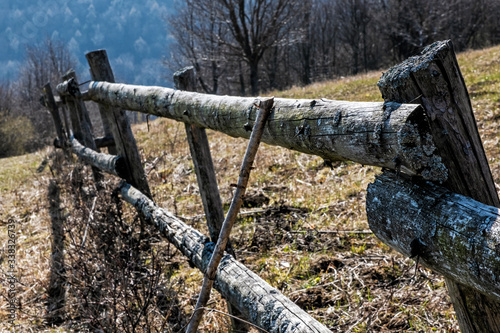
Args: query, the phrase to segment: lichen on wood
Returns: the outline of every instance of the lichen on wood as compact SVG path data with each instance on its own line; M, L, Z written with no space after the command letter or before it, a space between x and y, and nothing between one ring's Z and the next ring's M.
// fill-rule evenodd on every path
M388 172L376 177L375 182L369 185L366 206L369 225L374 234L391 247L409 257L419 256L419 263L455 281L472 288L500 301L500 209L486 205L467 197L453 193L446 189L427 182L417 184Z
M325 99L317 100L276 98L274 108L267 123L262 141L272 145L277 145L302 152L320 156L327 160L349 160L363 164L383 167L393 169L399 168L410 175L421 175L428 179L440 182L446 181L447 175L446 169L432 149L432 137L421 124L425 116L421 107L414 104L334 101ZM251 128L256 117L255 98L209 95L163 88L110 83L93 81L89 87L89 96L94 101L112 106L169 118L222 132L235 137L249 138ZM416 135L406 138L406 131L419 130Z

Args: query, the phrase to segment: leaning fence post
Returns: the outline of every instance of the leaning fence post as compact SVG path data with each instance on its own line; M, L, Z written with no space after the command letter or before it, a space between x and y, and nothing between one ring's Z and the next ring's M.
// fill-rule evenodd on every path
M237 218L238 213L243 201L251 170L262 136L267 119L272 110L274 102L274 98L269 98L260 102L258 106L260 110L254 125L240 170L237 186L228 212L222 226L220 234L209 263L204 274L203 284L196 304L195 311L186 330L187 333L192 333L196 332L203 315L203 310L209 299L219 264L222 258L229 239L232 228Z
M103 119L108 117L111 132L114 138L117 154L125 159L126 163L126 180L150 198L152 198L150 190L135 139L132 132L128 118L123 110L114 108L104 105L100 105L100 107L106 115ZM90 69L93 78L109 82L114 82L114 76L105 50L98 50L86 54Z
M184 123L191 154L196 174L211 239L215 244L217 242L224 217L224 212L218 186L209 144L205 128L202 128L192 124ZM193 66L182 69L174 74L175 89L191 91L196 91L196 78ZM232 328L233 332L248 332L249 326L245 323L231 317ZM228 301L227 305L229 313L236 317L241 317L241 313L233 306ZM227 251L235 258L235 253L230 245Z
M392 68L382 76L378 84L385 102L410 102L421 103L426 111L428 124L438 152L449 172L448 179L443 185L452 191L464 195L491 206L500 207L499 200L488 163L477 128L467 90L450 41L434 43L424 50L420 56L413 57ZM446 278L446 282L462 332L500 332L500 303L471 288Z
M71 116L74 133L74 136L82 140L85 146L90 148L96 151L96 145L93 137L92 126L89 115L84 103L80 98L81 94L75 72L71 71L66 74L62 77L65 81L57 86L57 90L59 94L66 102ZM93 176L97 187L99 189L101 185L102 175L99 169L95 167L92 167Z
M105 50L100 50L96 51L85 54L90 67L90 72L92 80L96 81L100 81L115 82L114 75L108 60L107 55ZM108 112L106 112L106 108L103 104L98 104L98 106L102 121L104 134L104 137L113 137L112 125L113 119L112 115ZM113 155L117 155L117 151L115 146L108 146L108 152Z
M58 139L63 147L66 142L67 138L67 134L64 129L59 112L59 110L54 98L52 90L50 83L47 83L43 88L44 94L43 98L44 100L44 104L49 110L52 116L54 123ZM66 130L69 131L68 127Z
M83 101L78 96L80 93L79 87L75 72L71 70L63 76L64 82L57 86L57 90L62 99L63 97L69 109L72 125L75 137L83 141L86 146L95 150L96 148L92 132L92 126L88 112ZM72 80L71 84L74 88L74 92L70 93L67 91L69 81Z

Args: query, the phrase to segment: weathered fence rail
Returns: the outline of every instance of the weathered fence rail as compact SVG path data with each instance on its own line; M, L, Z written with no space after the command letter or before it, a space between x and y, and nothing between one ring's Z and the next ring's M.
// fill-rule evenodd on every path
M286 297L228 254L223 257L216 274L215 287L227 301L235 306L253 323L270 332L330 332L327 328L311 317ZM170 213L160 208L140 192L129 185L125 183L120 190L123 198L141 212L148 222L156 226L164 236L186 256L203 272L205 272L211 257L215 244L206 236L186 225Z
M409 257L419 258L419 263L455 281L486 294L500 302L500 210L459 194L454 193L442 187L424 182L418 184L406 179L399 178L394 174L387 172L377 177L376 181L368 186L367 203L367 211L370 227L383 242Z
M263 142L323 157L328 160L347 160L394 170L383 173L368 187L367 212L370 228L382 241L407 256L416 257L427 267L445 276L461 329L465 332L500 332L500 211L493 206L500 206L463 80L450 42L439 42L424 50L423 54L389 70L379 82L385 103L344 102L321 99L310 100L276 99L264 131ZM123 108L185 122L201 191L218 191L213 171L203 169L203 164L211 162L210 153L196 151L196 141L207 151L208 147L202 128L213 129L235 137L248 138L256 118L258 99L252 98L208 95L159 87L148 87L113 83L112 73L104 51L96 51L88 55L94 81L90 83L89 90L82 94L68 82L60 86L63 100L87 99L100 103L103 117L111 114L118 118L108 119L119 157L100 153L84 147L71 136L71 145L73 152L95 167L126 179L144 181L144 172L139 162L126 158L128 149L120 132L131 133L129 124L122 119ZM226 254L216 274L215 288L251 322L271 332L327 332L326 328L230 256ZM210 207L210 202L218 199L202 193L212 241L151 202L147 182L142 193L124 182L121 189L123 199L134 205L148 223L152 224L202 271L206 269L220 225L220 207ZM134 168L140 168L136 178L131 176ZM79 126L80 116L72 125ZM57 135L64 139L64 133Z
M335 101L322 99L318 100L304 100L276 98L273 112L269 118L262 141L272 145L277 145L302 152L320 156L328 160L348 160L364 164L394 169L400 166L407 174L422 175L427 179L442 182L447 179L447 171L436 154L432 137L423 124L425 117L421 106L413 104ZM255 98L209 95L183 91L160 87L150 87L102 82L90 82L88 95L91 100L112 106L168 118L219 131L234 137L249 138L253 122L256 116Z

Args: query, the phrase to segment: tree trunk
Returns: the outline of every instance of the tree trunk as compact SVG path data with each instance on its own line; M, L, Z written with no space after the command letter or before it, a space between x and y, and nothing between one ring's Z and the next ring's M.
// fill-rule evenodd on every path
M454 192L468 196L485 204L500 208L500 203L477 128L466 87L450 41L435 43L425 49L420 56L410 58L401 64L392 68L382 76L378 84L385 101L406 102L420 101L424 107L428 124L439 154L449 173L449 178L443 185ZM447 278L447 284L462 332L500 332L500 302L493 300L486 294L479 293L475 290Z
M258 96L259 94L259 80L258 65L258 61L253 61L249 62L250 72L250 78L251 92L252 96Z
M262 142L320 156L328 160L350 160L363 164L403 170L408 173L422 175L426 178L440 182L447 180L447 171L440 161L440 157L435 154L431 136L422 125L424 118L421 106L392 103L348 102L324 100L275 99L275 106L267 124ZM249 138L251 128L257 112L254 98L206 95L158 87L149 87L99 82L91 82L88 94L94 101L116 107L143 112L173 119L220 131L235 137Z
M246 94L245 80L244 79L243 70L242 66L241 61L238 62L239 68L239 74L240 92L241 96L245 96Z

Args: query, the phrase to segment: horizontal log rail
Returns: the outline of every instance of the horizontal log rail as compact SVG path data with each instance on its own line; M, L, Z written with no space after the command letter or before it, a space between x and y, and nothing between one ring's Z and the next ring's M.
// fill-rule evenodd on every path
M89 148L84 146L76 139L72 136L70 140L72 151L84 162L90 164L90 165L110 174L117 176L123 179L125 178L126 172L125 160L121 157L97 152Z
M276 98L262 138L263 142L322 157L327 161L344 160L391 169L397 172L385 171L368 188L366 204L368 222L372 231L386 244L434 271L444 275L461 329L465 332L500 332L500 214L498 197L475 121L467 91L450 41L433 43L420 54L385 72L378 84L384 98L385 103L335 101L324 99L292 99ZM112 117L106 136L113 132L114 139L101 144L116 144L118 156L103 154L84 147L71 137L71 149L84 161L97 168L126 179L140 190L124 183L121 188L123 199L134 205L144 219L153 225L204 273L215 246L205 237L150 201L149 189L130 127L123 110L131 110L184 122L189 134L189 128L208 128L236 137L249 138L258 112L258 99L251 97L217 96L159 87L116 84L104 51L87 54L93 79L87 92L80 92L76 78L66 77L57 89L63 100L75 109L71 115L72 125L92 149L97 141L91 140L82 100L89 100L99 103L104 124ZM327 329L233 258L226 254L218 269L215 286L226 300L240 310L247 319L270 332L327 332ZM44 104L57 111L57 100L53 98L49 105L44 98Z
M227 301L236 306L254 324L270 332L330 332L327 328L310 316L282 294L263 280L257 275L229 255L225 255L222 259L216 274L215 287ZM123 182L121 189L121 194L124 200L134 206L147 222L157 227L163 236L193 262L195 266L203 272L205 272L211 257L215 244L209 241L209 238L187 225L167 211L158 207L153 201L129 184ZM71 137L71 149L81 160L110 174L123 178L124 168L124 158L94 151L81 145L75 138Z
M409 257L419 258L419 262L428 268L464 285L471 287L500 302L500 212L498 208L486 205L467 197L452 192L442 187L426 182L420 184L399 178L394 173L386 172L376 178L375 182L369 185L366 203L368 222L372 231L387 245Z
M272 333L285 332L299 333L330 332L326 327L311 317L307 313L262 279L231 256L227 254L222 259L216 274L214 286L228 302L235 306L254 324ZM209 238L185 224L169 212L159 207L151 200L135 188L124 182L121 187L121 194L124 200L134 206L147 222L156 227L166 239L190 259L197 268L205 272L211 257L215 244L209 241Z
M411 175L421 175L426 179L443 183L448 178L448 171L435 151L435 146L431 135L428 131L422 106L412 104L332 101L324 99L312 100L275 98L275 107L269 118L262 141L269 144L281 146L306 153L320 156L327 160L348 160L364 164L399 170ZM188 123L222 132L234 137L249 138L252 126L257 114L254 98L209 95L160 87L151 87L94 81L89 84L88 96L91 100L113 107L146 113Z

